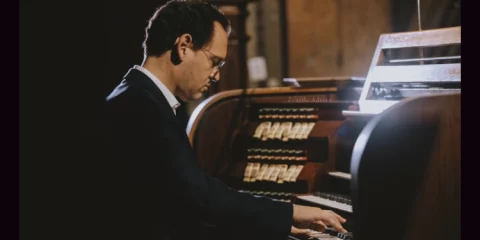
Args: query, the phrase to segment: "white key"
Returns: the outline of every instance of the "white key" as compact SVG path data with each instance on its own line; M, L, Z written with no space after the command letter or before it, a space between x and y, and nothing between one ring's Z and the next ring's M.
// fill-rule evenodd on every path
M328 174L332 176L335 176L343 179L350 180L351 180L351 174L342 172L329 172Z

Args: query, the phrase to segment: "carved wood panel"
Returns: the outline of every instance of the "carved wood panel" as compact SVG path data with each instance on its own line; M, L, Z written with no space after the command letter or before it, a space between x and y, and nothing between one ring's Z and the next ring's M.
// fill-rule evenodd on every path
M345 0L286 0L287 47L288 69L288 77L346 76L366 76L379 37L381 33L391 32L390 1L380 0L365 0L361 1Z

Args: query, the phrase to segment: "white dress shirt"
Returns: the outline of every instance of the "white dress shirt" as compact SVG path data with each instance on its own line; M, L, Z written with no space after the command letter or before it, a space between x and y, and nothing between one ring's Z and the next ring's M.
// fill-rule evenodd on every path
M174 112L174 114L176 114L176 110L180 105L180 104L173 94L170 91L158 78L149 71L141 66L135 65L134 68L142 72L148 76L158 87L166 98L169 104Z

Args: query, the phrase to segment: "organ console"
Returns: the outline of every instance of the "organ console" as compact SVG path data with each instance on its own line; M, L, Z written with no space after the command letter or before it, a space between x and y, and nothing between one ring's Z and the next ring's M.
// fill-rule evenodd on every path
M335 133L345 121L342 111L354 107L360 95L365 79L352 77L335 77L337 78L296 79L296 84L307 85L309 87L290 87L238 90L222 92L204 101L193 113L189 123L189 135L192 145L197 152L201 165L207 172L220 178L232 187L244 191L285 201L290 201L293 194L307 194L319 189L320 177L335 169L333 165L337 138Z
M324 233L314 233L311 239L353 239L356 232L363 232L355 240L374 239L360 229L384 226L367 217L369 211L376 212L375 207L364 202L378 202L382 195L369 193L367 186L361 181L362 163L368 163L368 157L359 157L362 143L370 141L364 137L366 128L385 115L394 116L398 119L412 119L423 124L421 129L430 129L431 123L423 119L436 111L446 111L439 107L421 108L423 112L413 110L411 101L423 106L425 102L449 105L448 111L459 107L438 96L460 95L460 56L452 56L456 48L447 48L460 45L460 27L380 35L367 78L337 77L284 79L291 87L233 90L218 93L201 103L192 114L187 129L189 138L203 169L208 173L221 179L233 188L260 196L333 210L348 220L344 227L350 232L343 235L330 229ZM372 170L379 185L375 190L403 188L395 185L381 185L382 178L389 179L381 174L383 165L378 163L379 168ZM394 129L405 126L391 119L392 129L382 131L384 137L395 143ZM391 203L407 213L410 205L386 197ZM393 113L398 106L407 106L411 111L403 110L403 118ZM421 57L403 58L402 49L412 54L420 53ZM383 239L401 239L402 234L385 235ZM376 140L374 145L368 147L373 150L377 146L380 153L384 146ZM376 221L389 221L389 212L383 212L384 216ZM419 150L412 147L410 156L420 156ZM459 132L458 125L449 125L454 132ZM404 132L416 130L409 124ZM401 232L407 228L398 229L393 227L389 230ZM392 180L388 183L403 184ZM431 152L440 152L436 147ZM405 195L414 194L405 190ZM408 188L418 188L414 184ZM414 169L418 166L405 166ZM443 148L455 147L455 144ZM400 170L403 166L395 165Z

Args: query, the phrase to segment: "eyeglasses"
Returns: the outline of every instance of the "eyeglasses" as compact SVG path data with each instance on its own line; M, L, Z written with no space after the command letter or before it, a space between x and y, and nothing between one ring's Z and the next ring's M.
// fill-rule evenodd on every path
M224 65L225 64L225 60L222 58L212 53L208 50L204 48L202 48L201 47L202 53L203 51L207 58L208 59L212 62L212 69L215 69L215 72L212 77L209 77L210 82L214 83L218 82L215 78L219 71ZM212 57L207 56L207 52L212 56Z

